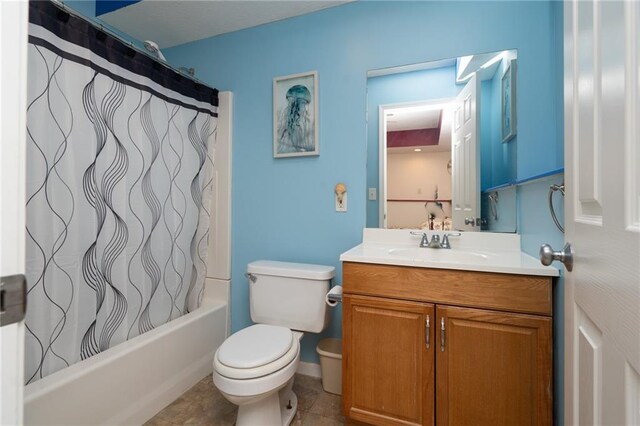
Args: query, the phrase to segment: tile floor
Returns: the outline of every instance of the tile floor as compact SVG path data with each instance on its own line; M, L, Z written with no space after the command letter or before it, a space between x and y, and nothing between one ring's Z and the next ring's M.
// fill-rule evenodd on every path
M211 375L208 375L179 398L146 423L145 426L207 425L224 426L233 426L236 418L237 407L226 400L213 385ZM326 426L345 425L345 420L341 413L341 397L323 391L320 379L297 374L295 379L293 388L298 398L298 410L291 426Z

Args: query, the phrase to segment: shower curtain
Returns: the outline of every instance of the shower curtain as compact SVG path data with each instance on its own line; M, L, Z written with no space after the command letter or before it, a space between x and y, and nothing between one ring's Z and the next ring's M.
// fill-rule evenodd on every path
M186 314L198 306L205 276L213 160L208 152L216 136L218 92L180 75L49 2L30 2L27 167L27 255L26 378L27 384Z

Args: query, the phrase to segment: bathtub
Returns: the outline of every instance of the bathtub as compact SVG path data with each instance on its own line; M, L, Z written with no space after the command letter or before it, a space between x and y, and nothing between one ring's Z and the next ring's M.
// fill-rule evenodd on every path
M228 304L223 301L205 299L202 306L195 311L183 316L83 361L77 363L26 386L24 398L24 418L27 425L141 425L212 371L214 353L224 340L228 329Z

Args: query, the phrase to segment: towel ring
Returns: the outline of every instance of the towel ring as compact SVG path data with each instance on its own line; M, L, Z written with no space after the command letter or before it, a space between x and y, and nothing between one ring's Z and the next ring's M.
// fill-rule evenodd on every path
M553 196L554 192L558 191L562 194L563 198L565 194L565 187L564 182L560 185L556 184L551 184L548 195L548 202L550 213L555 224L558 228L564 235L565 232L564 227L560 224L554 209L553 202Z
M497 207L498 201L498 193L499 192L495 191L488 195L490 208L490 212L493 217L494 221L497 221L498 219Z

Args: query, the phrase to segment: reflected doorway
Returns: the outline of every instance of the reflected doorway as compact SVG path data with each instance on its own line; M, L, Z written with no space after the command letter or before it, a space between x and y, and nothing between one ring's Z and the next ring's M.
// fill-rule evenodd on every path
M451 153L452 137L451 133L452 123L453 99L441 99L404 104L386 105L380 107L381 168L380 173L384 180L381 193L380 211L381 226L385 228L400 229L417 229L450 230L452 225L451 219L452 157Z

